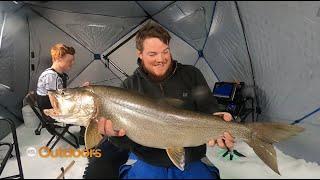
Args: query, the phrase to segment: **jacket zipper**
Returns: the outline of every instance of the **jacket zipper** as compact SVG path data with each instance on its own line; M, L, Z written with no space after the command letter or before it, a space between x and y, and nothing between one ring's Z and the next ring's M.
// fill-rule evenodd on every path
M164 92L162 84L161 83L159 84L160 88L161 91L163 96L164 96Z

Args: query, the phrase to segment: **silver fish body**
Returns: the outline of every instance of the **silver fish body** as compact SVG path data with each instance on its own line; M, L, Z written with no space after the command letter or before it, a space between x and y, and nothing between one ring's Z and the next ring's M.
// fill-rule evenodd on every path
M207 143L209 140L216 139L225 132L230 132L235 139L244 140L269 167L279 174L276 157L276 153L272 144L286 139L303 131L303 128L297 126L280 123L259 123L241 124L233 122L227 122L216 116L185 110L176 107L167 103L168 101L153 99L132 91L115 87L101 86L89 86L78 88L61 90L49 93L50 100L53 108L45 111L46 114L62 122L87 126L86 137L86 147L90 148L96 145L102 139L97 129L97 122L93 119L99 119L99 117L105 117L111 120L115 129L125 129L127 136L135 142L144 146L162 149L166 149L168 156L177 167L182 170L184 169L184 147L189 147L198 146Z
M236 137L242 139L247 139L250 135L250 129L240 124L224 121L219 117L180 109L160 101L155 100L133 92L117 88L109 87L107 91L104 87L97 87L93 89L94 93L100 95L103 105L102 116L112 120L116 130L122 128L126 130L126 135L131 139L137 143L145 146L166 149L169 147L187 147L198 146L206 143L211 139L216 139L226 131L231 132Z

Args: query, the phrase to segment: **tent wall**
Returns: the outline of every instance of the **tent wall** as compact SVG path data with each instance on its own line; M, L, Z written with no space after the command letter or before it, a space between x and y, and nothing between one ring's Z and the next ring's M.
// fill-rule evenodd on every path
M258 87L267 98L263 98L264 114L271 115L272 118L288 120L292 120L300 118L316 109L320 106L320 98L317 94L320 87L320 73L319 69L320 65L319 61L320 53L319 49L320 45L320 37L316 35L320 33L319 25L320 19L316 16L320 3L318 2L239 2L241 13L243 17L246 33L248 40L250 52L254 61L252 62Z
M24 10L20 9L17 13L12 13L8 12L5 20L5 25L3 29L3 33L1 46L0 51L0 83L10 87L10 91L3 89L0 92L0 98L1 112L0 116L5 118L9 118L13 120L17 125L22 122L17 119L21 119L21 115L22 101L28 89L29 77L29 36L28 25ZM0 134L0 139L11 130L5 127L2 122L0 125L1 129Z
M222 2L218 1L216 5L211 28L209 34L207 42L204 49L204 56L207 60L209 67L211 67L217 76L219 81L244 81L248 88L247 90L249 95L254 96L252 87L253 85L252 71L248 54L246 47L245 39L236 7L234 2Z
M205 58L199 58L196 63L195 66L196 67L201 71L205 78L211 90L213 91L214 86L217 81L218 83L218 80L216 76L210 67L210 66Z
M318 14L320 5L320 2L300 2L238 2L241 16L243 20L250 53L253 59L252 63L256 80L263 115L260 120L271 121L286 122L291 123L295 120L301 119L308 115L311 115L299 124L307 129L304 133L286 142L280 143L279 146L284 152L307 160L320 162L320 158L318 154L320 147L319 138L320 134L319 127L319 113L315 111L319 108L320 104L319 90L320 88L320 50L320 18Z

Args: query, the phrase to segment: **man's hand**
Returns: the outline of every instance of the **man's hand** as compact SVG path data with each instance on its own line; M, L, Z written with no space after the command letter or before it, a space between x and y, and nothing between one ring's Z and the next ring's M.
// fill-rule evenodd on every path
M220 148L225 148L232 149L234 145L234 139L230 133L228 132L224 132L224 134L217 139L215 140L210 140L208 143L209 146L213 146L217 143ZM233 119L231 114L226 112L217 112L212 115L222 116L221 117L226 121L231 121Z
M226 112L215 112L217 113L213 113L213 115L219 116L225 120L226 121L231 121L233 118L231 114Z
M103 117L102 117L97 121L98 125L98 129L99 133L104 135L111 136L124 136L125 134L125 130L123 129L118 130L120 131L115 131L113 128L112 121L107 119Z
M225 131L222 137L221 135L218 139L214 140L210 140L208 143L208 145L212 147L216 144L219 144L217 145L221 148L227 149L225 148L232 149L234 145L234 139L230 133L226 132Z

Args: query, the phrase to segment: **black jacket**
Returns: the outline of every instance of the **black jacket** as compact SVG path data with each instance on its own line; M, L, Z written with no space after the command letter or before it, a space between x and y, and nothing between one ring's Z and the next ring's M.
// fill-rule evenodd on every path
M200 70L190 65L183 65L173 60L173 67L170 74L168 75L166 79L160 82L155 82L151 80L141 66L139 58L138 60L139 68L137 68L133 75L129 77L123 82L122 87L133 90L153 98L160 98L167 97L180 99L184 101L184 109L186 109L210 114L219 111L216 99L213 97L208 85ZM165 150L161 149L151 148L140 145L132 141L126 136L122 137L111 137L110 141L119 147L129 149L141 159L146 162L154 165L168 167L173 165ZM206 155L206 144L196 147L186 147L186 163L199 160Z

